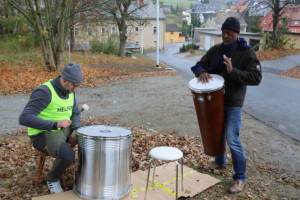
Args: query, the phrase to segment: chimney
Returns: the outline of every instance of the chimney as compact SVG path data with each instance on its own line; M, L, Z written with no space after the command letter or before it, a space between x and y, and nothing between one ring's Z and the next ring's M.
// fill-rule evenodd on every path
M143 6L144 5L144 1L143 0L139 0L140 6Z

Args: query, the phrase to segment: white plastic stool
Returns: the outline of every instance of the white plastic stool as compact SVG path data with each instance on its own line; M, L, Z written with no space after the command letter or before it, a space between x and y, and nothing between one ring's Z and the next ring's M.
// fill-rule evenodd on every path
M148 169L148 173L146 187L144 200L146 200L147 196L148 187L150 172L152 162L154 161L154 168L153 172L152 185L154 184L155 170L156 165L155 163L155 159L167 161L175 161L176 167L176 194L175 199L177 200L178 194L178 164L177 160L180 159L181 159L181 178L182 182L181 187L182 185L182 192L183 190L183 155L182 151L177 148L173 147L167 147L163 146L161 147L156 147L152 149L149 153L149 154L152 158L150 159Z

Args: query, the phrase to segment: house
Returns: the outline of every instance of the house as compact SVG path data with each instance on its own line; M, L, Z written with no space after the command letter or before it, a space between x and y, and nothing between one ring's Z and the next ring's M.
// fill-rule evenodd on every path
M300 33L300 6L294 7L290 6L286 6L282 11L283 13L279 20L278 26L282 26L282 25L286 24L289 32L294 33ZM271 10L262 20L260 26L262 27L263 31L273 31L273 10Z
M231 17L235 17L239 19L241 28L241 32L246 32L247 26L247 24L244 18L239 13L235 12L218 12L216 17L212 17L207 20L205 24L205 28L216 28L217 30L221 30L222 25L226 19L226 18Z
M221 11L222 9L220 4L212 3L208 3L210 4L197 4L193 5L193 6L192 10L190 14L196 14L196 15L199 19L202 25L205 21L211 17L215 16L217 12Z
M166 24L165 41L167 43L180 43L185 42L185 36L180 35L179 29L177 25L174 23L170 24Z
M172 5L168 4L164 4L161 6L165 14L171 14L172 9Z
M141 52L144 50L156 49L156 41L157 39L156 34L157 30L156 13L156 4L149 1L144 0L146 6L139 10L136 10L132 16L132 19L127 21L127 43L133 44L139 47ZM100 21L102 22L97 22L81 24L77 24L75 27L75 44L88 44L94 40L103 41L107 41L107 39L111 38L115 41L118 41L119 30L116 24L112 23L112 21ZM164 49L165 41L166 17L163 12L163 9L159 8L159 49Z
M213 18L213 17L206 21L205 28L195 28L194 33L194 35L195 43L200 46L200 49L207 50L209 49L216 44L221 43L222 43L222 33L221 29L222 25L226 19L226 18L231 17L235 17L239 19L241 28L239 36L244 38L250 46L255 47L254 49L259 50L263 49L262 48L263 40L263 36L259 33L252 33L246 32L247 25L244 18L238 13L234 12L218 12L216 17Z
M222 43L222 32L219 30L196 30L199 28L196 28L195 33L195 37L200 39L196 40L195 40L197 45L199 45L201 50L202 49L205 50L209 50L210 48L216 44ZM241 37L245 39L250 46L254 47L255 50L260 50L262 49L263 39L263 35L262 35L259 33L240 32L239 37Z
M264 17L265 16L270 12L271 8L261 3L261 0L252 0L248 2L248 8L249 16L260 16Z

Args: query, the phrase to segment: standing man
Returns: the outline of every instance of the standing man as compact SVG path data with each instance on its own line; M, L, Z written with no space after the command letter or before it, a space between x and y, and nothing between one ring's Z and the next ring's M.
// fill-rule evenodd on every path
M210 74L217 74L222 76L225 80L225 121L224 128L226 141L230 149L231 153L234 172L233 178L235 182L233 186L229 188L229 193L237 193L242 191L246 183L246 160L242 144L239 138L239 133L241 125L241 114L246 92L247 85L258 85L261 81L262 77L260 61L258 59L254 50L249 46L243 38L238 38L240 31L240 23L238 19L234 17L228 17L222 25L222 37L223 43L212 46L196 65L191 68L191 69L200 82L207 83L211 77ZM225 153L215 157L215 162L204 167L207 170L225 168L226 162Z
M55 158L52 169L47 175L46 180L51 193L55 193L64 192L60 184L60 179L65 169L71 165L75 158L75 153L72 148L77 142L77 136L74 131L80 127L80 113L76 101L75 92L83 81L83 76L81 66L75 63L68 63L62 71L61 75L39 86L33 91L27 104L23 110L19 118L20 125L28 126L28 135L30 138L34 148Z

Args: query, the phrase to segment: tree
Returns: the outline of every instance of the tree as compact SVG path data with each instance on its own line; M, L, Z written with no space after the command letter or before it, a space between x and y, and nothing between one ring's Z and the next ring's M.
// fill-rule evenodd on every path
M119 38L120 44L119 55L122 57L126 56L125 55L125 46L128 35L127 32L127 27L129 23L130 20L141 20L136 14L135 12L140 9L141 9L149 4L145 4L142 0L139 1L135 0L105 0L102 4L102 8L100 11L104 16L105 17L107 22L110 23L116 24L118 28L119 32Z
M284 8L289 5L294 5L296 1L292 0L262 0L256 5L258 6L262 5L266 8L270 8L273 12L273 21L272 19L273 25L273 29L272 36L273 46L277 46L276 45L278 41L278 25L280 18L284 13Z
M248 26L247 27L247 32L260 33L262 32L262 28L260 26L260 16L251 16L250 17L249 12L248 10L244 12L242 13L244 14L242 14Z
M54 71L62 69L63 59L63 54L66 42L69 35L70 17L87 10L93 5L93 1L89 1L61 0L60 1L54 0L42 0L44 1L36 0L25 0L25 5L20 5L18 0L8 0L9 4L21 14L25 17L33 29L36 36L40 44L42 53L47 71ZM81 8L75 9L77 3L81 3Z

